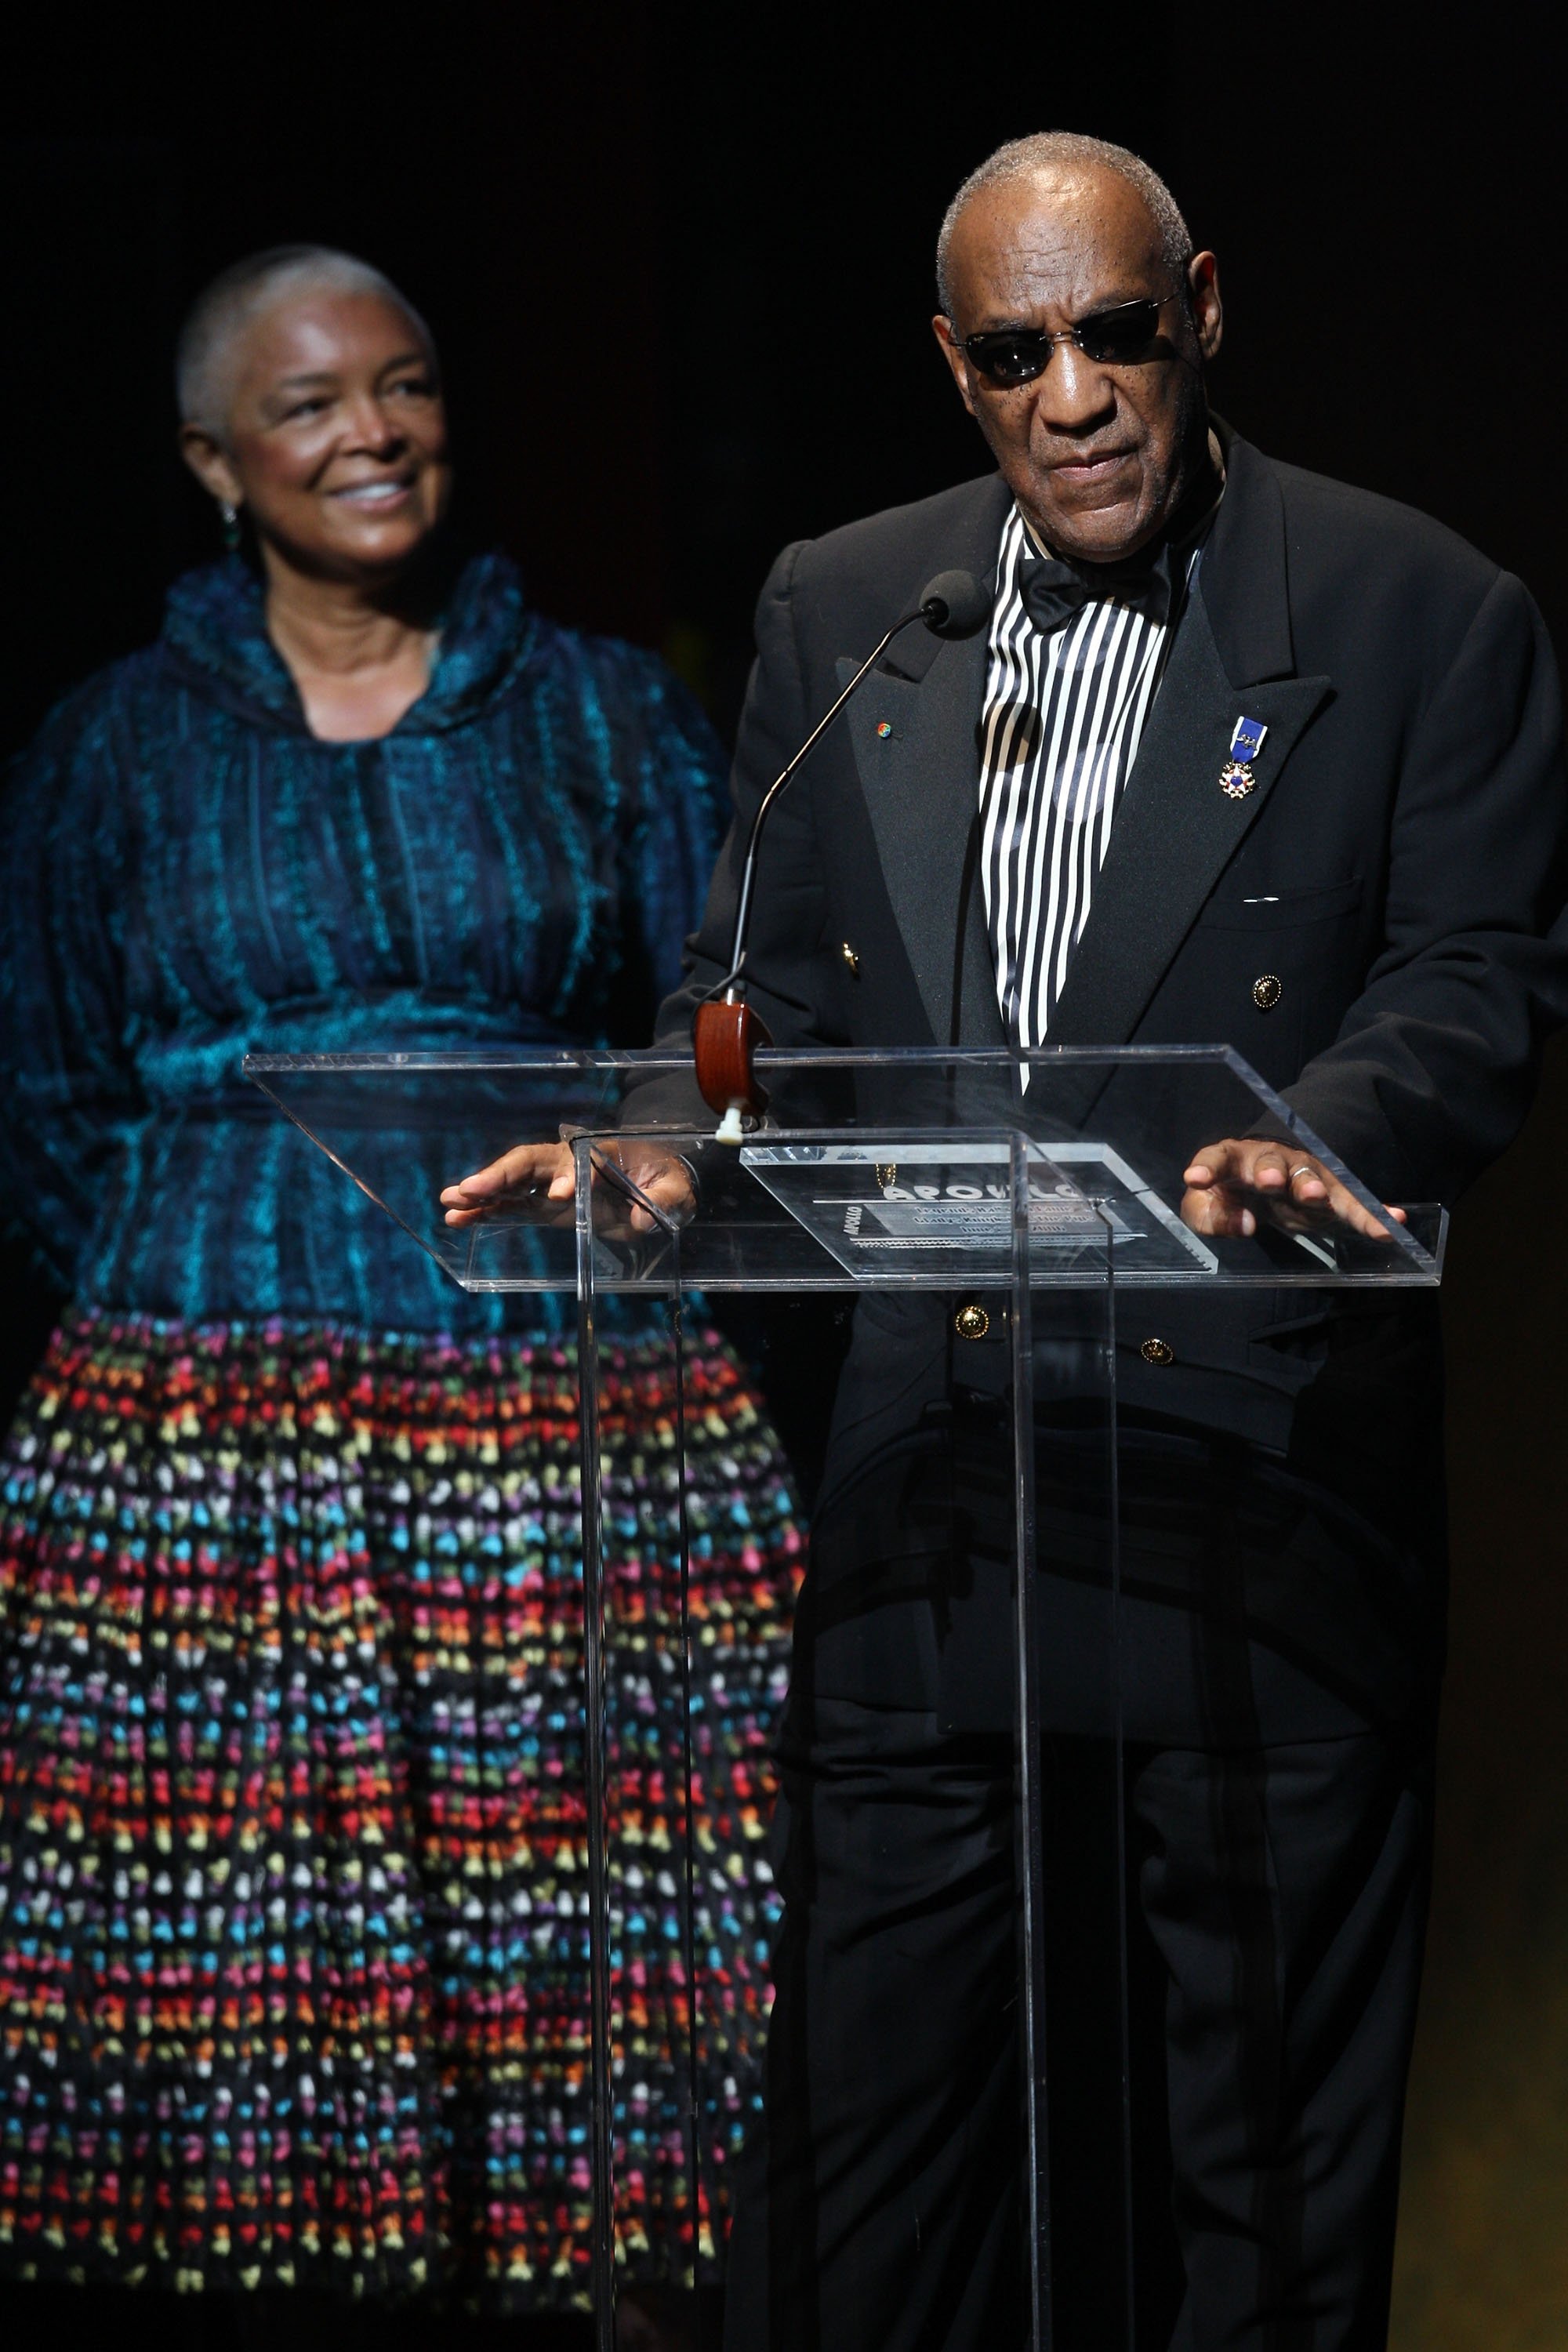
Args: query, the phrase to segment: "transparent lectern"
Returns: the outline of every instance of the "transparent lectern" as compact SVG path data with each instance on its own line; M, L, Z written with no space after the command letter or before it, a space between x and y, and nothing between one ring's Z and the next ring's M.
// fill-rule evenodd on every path
M817 1517L813 1652L847 1688L882 1673L926 1675L941 1728L1011 1756L1007 1976L965 2023L965 2064L1010 2067L1022 2260L1035 2352L1133 2345L1134 2074L1127 1999L1129 1862L1122 1781L1127 1628L1119 1463L1126 1428L1162 1426L1161 1379L1226 1320L1240 1330L1265 1408L1310 1376L1310 1353L1250 1346L1252 1329L1310 1329L1294 1293L1438 1282L1444 1213L1415 1203L1397 1223L1228 1047L977 1054L924 1051L759 1055L769 1113L738 1148L717 1142L683 1055L530 1050L479 1055L249 1056L247 1076L463 1289L573 1294L578 1312L584 1613L587 1868L593 2029L580 2128L592 2161L594 2308L601 2347L613 2345L616 2286L648 2258L620 2209L628 2051L651 2034L676 2053L661 2179L637 2183L687 2284L716 2277L732 2192L715 2122L760 2061L724 2034L710 1925L729 1895L726 1856L698 1831L707 1738L692 1666L712 1627L692 1622L687 1477L686 1334L707 1297L838 1297L852 1307L838 1402ZM1209 1237L1184 1218L1184 1171L1202 1143L1258 1132L1295 1140L1339 1171L1340 1209L1258 1204L1250 1235ZM658 1435L659 1494L630 1496L603 1407L618 1300L630 1297L667 1318L678 1407ZM465 1232L445 1225L439 1190L525 1139L570 1144L577 1180L570 1202L523 1192ZM630 1982L617 1939L652 1876L678 1901L665 1985ZM1318 1668L1289 1602L1246 1628L1246 1655L1309 1676ZM650 1844L648 1791L675 1790ZM651 1172L674 1164L678 1181L649 1193Z

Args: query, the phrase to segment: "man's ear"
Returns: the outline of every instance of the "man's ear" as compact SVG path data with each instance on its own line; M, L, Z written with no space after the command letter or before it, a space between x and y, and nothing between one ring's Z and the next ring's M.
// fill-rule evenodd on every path
M1218 353L1223 337L1223 310L1215 256L1207 249L1194 256L1188 271L1189 297L1196 338L1203 361L1208 364Z
M966 410L973 415L975 412L970 382L967 358L949 318L943 314L937 314L932 320L932 327Z
M188 422L181 426L179 437L180 454L208 494L218 500L237 507L243 503L243 489L231 458L208 427Z

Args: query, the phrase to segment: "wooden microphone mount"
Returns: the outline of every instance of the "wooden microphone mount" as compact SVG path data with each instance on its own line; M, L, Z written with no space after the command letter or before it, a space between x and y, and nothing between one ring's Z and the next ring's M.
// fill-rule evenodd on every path
M760 1120L769 1098L757 1081L752 1065L756 1049L773 1043L763 1023L732 987L721 998L707 1001L698 1006L692 1024L696 1078L704 1101L721 1118L716 1139L739 1144L744 1138L744 1119Z

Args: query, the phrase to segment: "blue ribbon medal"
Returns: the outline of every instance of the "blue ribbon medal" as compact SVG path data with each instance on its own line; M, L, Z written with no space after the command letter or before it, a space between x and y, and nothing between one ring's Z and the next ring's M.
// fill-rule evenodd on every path
M1237 719L1233 730L1228 758L1219 778L1220 788L1226 796L1237 800L1245 798L1254 788L1256 781L1250 763L1257 758L1268 731L1266 723L1244 716Z

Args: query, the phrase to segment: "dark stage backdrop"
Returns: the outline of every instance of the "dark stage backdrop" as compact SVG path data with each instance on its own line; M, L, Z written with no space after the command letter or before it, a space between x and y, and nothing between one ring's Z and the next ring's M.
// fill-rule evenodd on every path
M1230 333L1213 386L1221 411L1268 450L1432 510L1525 577L1566 646L1558 168L1553 76L1524 12L1120 7L1103 22L1020 13L579 6L574 12L456 5L426 18L287 9L222 36L205 19L181 41L144 14L120 44L10 62L0 184L6 331L0 739L14 745L70 679L151 635L169 573L216 547L211 518L173 457L169 353L179 310L210 271L257 244L313 236L360 248L405 282L441 335L456 408L468 520L513 547L541 604L567 620L662 644L729 727L745 679L752 599L780 543L982 469L930 335L931 240L952 185L1000 139L1051 123L1110 134L1149 154L1221 259ZM1568 1078L1559 1066L1520 1146L1457 1213L1447 1299L1451 1354L1456 1639L1442 1748L1443 1807L1433 1953L1412 2102L1395 2334L1403 2352L1508 2352L1568 2337L1568 1715L1557 1697L1567 1642L1565 1256L1555 1185L1568 1157ZM48 1304L11 1267L7 1372L24 1377Z

